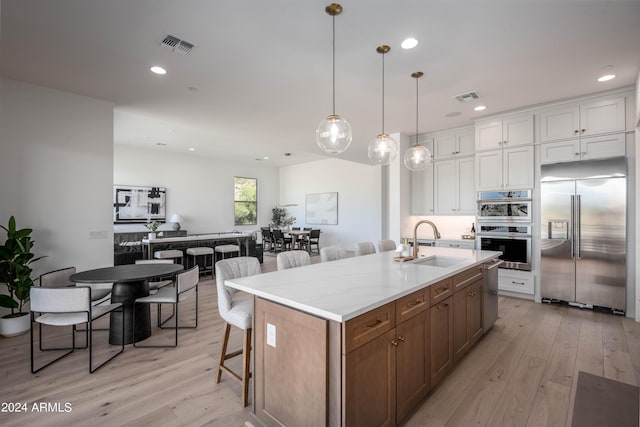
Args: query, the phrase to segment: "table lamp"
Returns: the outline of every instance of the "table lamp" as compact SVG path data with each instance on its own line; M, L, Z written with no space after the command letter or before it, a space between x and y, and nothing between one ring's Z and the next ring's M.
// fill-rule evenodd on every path
M174 213L171 217L169 221L169 222L173 223L173 230L177 231L181 229L180 222L182 222L184 220L182 216L180 214L176 214Z

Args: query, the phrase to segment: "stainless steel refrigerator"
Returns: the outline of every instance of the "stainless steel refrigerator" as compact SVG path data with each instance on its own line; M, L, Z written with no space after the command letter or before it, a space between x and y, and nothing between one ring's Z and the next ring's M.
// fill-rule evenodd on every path
M610 309L615 313L624 314L626 293L626 162L624 158L577 162L541 166L541 296L544 302L558 301L589 308Z

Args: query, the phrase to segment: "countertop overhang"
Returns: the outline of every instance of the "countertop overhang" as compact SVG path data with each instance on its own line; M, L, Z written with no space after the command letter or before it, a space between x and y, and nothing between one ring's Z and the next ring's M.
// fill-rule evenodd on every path
M464 258L462 262L446 267L435 267L408 262L396 262L392 259L399 254L392 251L361 256L285 270L272 272L226 281L226 286L323 318L339 322L343 322L472 267L500 256L502 252L431 247L420 247L419 257L440 256Z

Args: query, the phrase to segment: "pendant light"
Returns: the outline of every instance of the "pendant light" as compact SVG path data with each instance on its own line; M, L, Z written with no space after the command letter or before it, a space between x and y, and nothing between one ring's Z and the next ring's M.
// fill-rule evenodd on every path
M390 47L386 45L381 45L375 50L382 55L382 132L369 144L368 151L368 155L370 160L373 164L388 165L395 159L398 151L398 144L388 135L384 131L384 55L390 51Z
M418 83L418 79L423 76L423 72L418 71L411 74L411 77L416 78L416 125L415 144L406 151L404 155L404 163L407 168L412 171L420 171L425 169L431 160L431 154L427 147L421 146L418 142L418 114L419 108Z
M343 118L335 114L335 16L340 14L343 10L341 4L333 3L325 7L325 12L332 17L333 23L333 42L332 46L333 62L333 80L332 93L333 105L332 114L320 123L316 131L316 141L319 147L325 152L331 154L337 154L346 150L352 141L352 132L351 125Z

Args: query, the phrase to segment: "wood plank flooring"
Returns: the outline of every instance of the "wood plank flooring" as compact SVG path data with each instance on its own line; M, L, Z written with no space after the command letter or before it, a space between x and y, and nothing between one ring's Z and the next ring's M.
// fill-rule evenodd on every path
M458 426L475 425L498 426L567 426L571 424L571 415L578 371L583 371L635 385L640 384L640 324L626 318L571 308L537 304L530 301L500 297L500 317L492 329L446 379L429 396L407 421L405 426ZM248 409L240 406L240 385L224 376L221 384L214 384L223 324L217 313L217 299L214 280L201 280L199 327L195 330L180 330L178 349L135 349L128 345L123 354L92 375L88 373L88 351L81 350L34 375L29 371L29 334L12 338L0 338L0 402L27 403L27 412L19 413L0 412L0 426L147 426L246 426L245 422L256 424ZM38 412L32 410L33 402L58 403L61 410ZM191 300L181 312L181 319L186 322L193 320L194 306ZM275 257L265 256L263 271L275 270ZM241 332L232 330L231 348L240 348ZM172 337L159 335L154 327L154 339ZM71 403L71 411L64 412L64 403Z

